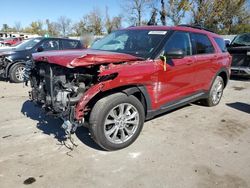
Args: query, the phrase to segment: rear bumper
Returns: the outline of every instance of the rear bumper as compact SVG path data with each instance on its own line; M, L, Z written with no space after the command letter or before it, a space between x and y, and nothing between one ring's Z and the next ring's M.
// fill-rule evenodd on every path
M231 75L233 75L238 76L236 75L243 76L250 76L250 67L233 67L235 66L231 67Z

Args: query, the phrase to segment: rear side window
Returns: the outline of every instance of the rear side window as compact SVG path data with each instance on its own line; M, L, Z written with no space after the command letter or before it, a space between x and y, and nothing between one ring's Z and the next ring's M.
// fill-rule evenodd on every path
M167 42L164 48L164 51L167 52L172 51L170 50L181 49L183 51L186 56L191 55L191 42L190 38L189 33L180 31L176 31L170 38Z
M75 49L80 47L78 46L80 46L78 41L68 40L62 40L62 43L63 49Z
M44 51L57 50L59 50L59 40L55 39L47 39L49 40L45 40L41 45L43 47Z
M207 36L203 34L200 34L194 33L190 36L192 36L192 42L194 46L194 50L193 54L210 54L215 52L214 48L211 42Z
M215 41L221 50L223 52L227 52L227 50L224 39L220 38L214 38Z

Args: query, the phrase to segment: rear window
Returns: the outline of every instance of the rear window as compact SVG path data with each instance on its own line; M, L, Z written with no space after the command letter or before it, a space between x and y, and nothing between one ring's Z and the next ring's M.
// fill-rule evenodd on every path
M62 43L63 49L73 49L80 48L79 42L78 41L68 40L62 40Z
M207 36L203 34L194 33L190 36L192 36L192 44L193 42L195 48L194 51L193 55L194 54L210 54L215 52L213 51L215 51L213 46L211 42Z
M221 50L223 52L227 52L227 47L226 49L225 41L221 38L214 38L215 41Z

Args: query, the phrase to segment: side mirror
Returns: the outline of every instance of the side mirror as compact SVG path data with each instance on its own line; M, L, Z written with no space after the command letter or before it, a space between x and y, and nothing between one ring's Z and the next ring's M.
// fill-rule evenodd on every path
M227 48L231 46L230 45L229 43L226 43L226 46Z
M41 52L45 50L42 48L44 47L40 46L37 48L37 52Z
M184 54L183 50L179 49L173 49L169 51L164 53L164 55L165 55L167 59L179 59L184 58L185 54Z

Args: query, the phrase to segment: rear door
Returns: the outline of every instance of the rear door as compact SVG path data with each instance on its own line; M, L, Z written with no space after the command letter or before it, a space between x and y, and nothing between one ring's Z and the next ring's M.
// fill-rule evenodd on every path
M217 63L218 57L216 53L215 47L213 45L211 41L207 35L199 33L193 33L192 32L191 37L193 48L193 52L195 60L195 63L193 67L195 72L194 79L194 84L193 82L196 91L207 90L207 86L211 83L211 81L216 73L218 65Z
M166 43L164 49L165 52L175 49L180 49L184 51L185 57L181 59L170 59L167 61L166 70L164 70L163 63L161 60L157 60L159 64L163 64L159 72L158 91L157 95L159 106L165 105L171 102L178 101L178 100L191 95L194 91L194 76L195 72L194 65L194 58L192 55L192 48L190 36L188 32L179 31L175 31Z

